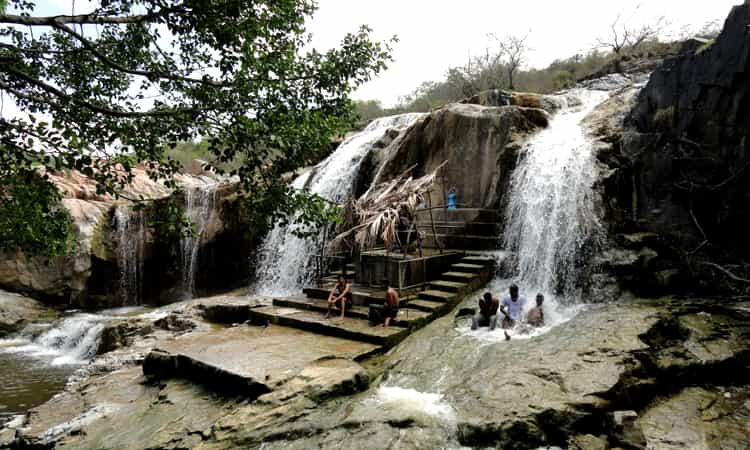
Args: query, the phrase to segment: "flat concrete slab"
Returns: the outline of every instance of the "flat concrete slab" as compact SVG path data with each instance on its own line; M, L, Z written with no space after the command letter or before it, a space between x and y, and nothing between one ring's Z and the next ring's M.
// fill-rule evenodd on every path
M164 378L186 378L206 384L218 391L226 390L254 397L271 391L273 386L295 376L313 362L326 358L361 359L377 350L377 346L369 343L312 333L302 330L273 325L262 327L242 325L210 332L192 333L162 344L148 355L143 365L144 374Z

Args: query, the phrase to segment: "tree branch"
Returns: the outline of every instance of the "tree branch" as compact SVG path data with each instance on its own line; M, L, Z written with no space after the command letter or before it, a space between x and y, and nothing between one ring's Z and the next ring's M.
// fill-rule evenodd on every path
M0 70L14 75L26 82L62 100L71 102L88 109L94 112L115 117L126 118L161 117L173 116L177 113L183 112L190 113L198 111L194 108L188 108L161 110L143 111L127 111L111 109L88 102L72 96L48 84L12 67L5 67ZM0 81L0 88L20 97L29 100L44 103L50 103L49 99L44 99L40 97L22 93L12 87L8 84Z
M0 23L24 25L25 26L54 26L54 24L95 24L99 25L112 24L135 24L149 22L168 14L185 11L185 5L180 4L173 7L163 9L145 14L126 16L101 16L94 12L86 14L74 15L63 15L36 17L22 15L0 14Z
M739 277L735 275L727 269L717 264L710 262L701 262L698 264L712 267L724 273L731 279L735 281L746 283L750 284L750 280L743 278Z

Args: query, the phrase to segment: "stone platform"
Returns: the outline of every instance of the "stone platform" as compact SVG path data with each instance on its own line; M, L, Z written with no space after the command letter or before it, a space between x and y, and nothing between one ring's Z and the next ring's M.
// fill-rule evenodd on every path
M213 328L184 335L162 343L149 353L143 363L143 373L153 379L182 378L197 382L214 391L253 399L266 396L282 395L280 391L289 390L289 380L306 370L315 372L321 380L337 380L338 372L347 374L342 383L355 391L365 384L363 370L357 362L392 348L413 332L454 309L468 294L475 291L488 282L494 274L495 260L487 255L451 253L455 260L438 279L423 285L421 290L402 295L399 314L389 327L371 325L368 321L369 303L382 303L386 289L353 284L354 305L346 309L343 321L338 310L334 309L330 318L325 317L327 309L326 298L334 283L328 282L318 288L305 289L307 295L273 298L228 296L211 298L197 303L195 307L204 319L216 324ZM308 386L310 381L306 379L291 385ZM321 361L335 360L339 362L322 364Z
M265 327L249 326L245 325L201 333L192 333L162 344L148 355L143 364L144 375L156 378L185 378L208 386L217 391L252 398L271 392L276 385L295 376L304 369L317 361L329 359L359 360L378 350L378 346L357 340L318 335L297 329L272 325Z

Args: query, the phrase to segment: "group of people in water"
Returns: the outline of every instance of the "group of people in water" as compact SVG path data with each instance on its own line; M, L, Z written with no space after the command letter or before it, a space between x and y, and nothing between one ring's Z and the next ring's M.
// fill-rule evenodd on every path
M484 326L488 327L492 331L497 327L498 313L502 315L501 327L504 331L506 339L511 339L507 330L520 324L527 326L520 331L527 331L528 327L542 327L545 323L543 307L544 297L541 293L537 294L536 299L536 306L530 309L526 315L524 320L523 312L527 301L525 297L519 295L519 289L517 285L512 284L509 289L509 295L504 297L501 303L497 297L493 296L490 292L486 292L479 301L479 310L472 318L472 324L471 329L474 330Z
M502 314L501 327L504 331L506 339L510 339L507 329L521 325L520 332L526 332L529 328L542 327L545 323L543 306L544 296L540 293L535 297L536 305L529 310L524 317L524 312L527 301L525 297L519 295L519 287L513 283L509 288L509 294L502 298L502 302L488 291L478 301L479 310L472 318L471 330L476 330L480 327L488 327L491 331L496 329L498 319ZM369 310L369 319L372 324L388 327L397 316L399 311L399 298L398 291L392 287L387 288L383 304L371 304ZM334 307L340 311L342 321L344 320L347 304L351 307L353 298L352 286L342 274L329 294L327 302L328 307L326 318L330 317Z

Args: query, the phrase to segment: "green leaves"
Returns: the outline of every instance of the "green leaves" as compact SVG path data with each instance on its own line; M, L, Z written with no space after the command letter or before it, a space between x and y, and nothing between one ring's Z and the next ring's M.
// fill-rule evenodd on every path
M96 180L98 193L116 195L131 178L129 170L143 162L152 177L174 187L173 176L182 166L169 153L176 143L207 139L212 164L239 176L247 195L263 206L254 213L318 222L331 219L330 211L309 196L304 202L282 182L282 175L314 162L327 151L332 137L352 126L355 117L348 94L388 66L392 42L371 42L369 28L363 27L344 37L339 47L323 53L310 49L305 23L317 8L312 0L106 0L77 16L36 17L36 8L31 2L12 0L5 15L0 14L0 94L10 97L28 116L0 117L0 142L6 154L0 156L0 174L13 175L40 165L57 171L75 169Z
M56 256L65 255L74 249L71 217L66 209L59 204L61 197L56 187L35 172L21 171L13 175L0 177L1 186L0 191L0 250L11 253L21 247L29 255Z

